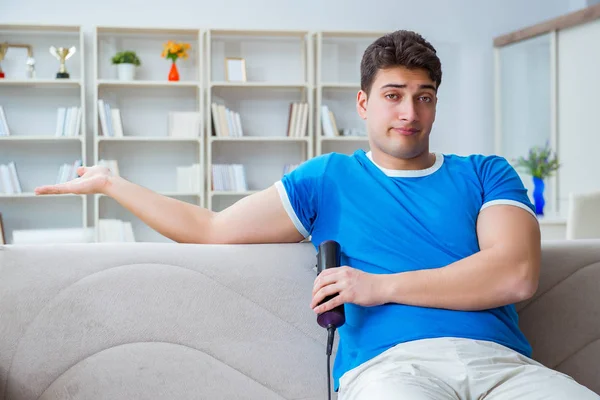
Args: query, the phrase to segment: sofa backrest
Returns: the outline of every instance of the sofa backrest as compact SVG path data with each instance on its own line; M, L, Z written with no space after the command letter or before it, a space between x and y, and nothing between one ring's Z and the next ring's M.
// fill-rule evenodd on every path
M93 399L100 393L106 398L173 398L322 399L326 391L325 331L317 325L315 316L309 307L315 272L315 250L311 243L270 245L208 245L130 243L0 247L0 400L51 399ZM543 268L539 291L533 299L518 305L522 328L534 347L534 358L573 377L600 393L600 368L595 361L600 358L600 304L595 300L600 289L600 241L551 242L544 245Z

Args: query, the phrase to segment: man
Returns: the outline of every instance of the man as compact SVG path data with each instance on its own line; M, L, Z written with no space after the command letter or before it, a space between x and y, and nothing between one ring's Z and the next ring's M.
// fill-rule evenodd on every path
M429 137L436 113L437 94L442 78L441 64L432 45L414 32L398 31L378 39L366 49L361 64L361 89L357 96L357 111L367 124L371 152L357 151L353 155L329 154L310 159L269 188L244 199L218 213L162 196L111 174L105 167L80 168L80 178L68 183L38 188L36 193L103 193L112 197L155 230L178 242L209 243L251 243L296 242L310 236L315 245L332 238L342 245L344 267L324 271L314 282L312 307L317 314L344 303L347 322L339 329L340 339L334 367L334 385L342 400L371 399L595 399L599 397L567 376L551 370L530 359L531 348L518 326L514 303L531 297L537 289L540 264L540 229L526 191L514 170L502 157L477 155L466 157L429 152ZM317 307L322 299L337 292L335 298Z

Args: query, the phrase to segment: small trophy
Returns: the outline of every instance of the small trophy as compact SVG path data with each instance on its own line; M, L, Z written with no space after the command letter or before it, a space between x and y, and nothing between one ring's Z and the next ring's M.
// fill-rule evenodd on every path
M76 49L75 47L67 48L50 46L50 53L60 61L60 67L59 71L56 76L56 78L61 79L68 79L70 76L68 72L66 71L65 62L68 59L75 53Z
M2 62L9 47L8 43L6 42L4 43L0 43L0 63ZM3 73L2 69L0 64L0 78L4 78L5 76L4 71Z

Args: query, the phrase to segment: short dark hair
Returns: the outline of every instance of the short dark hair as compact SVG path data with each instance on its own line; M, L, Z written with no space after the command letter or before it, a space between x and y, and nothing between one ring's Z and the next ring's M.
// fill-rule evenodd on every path
M429 76L436 84L436 89L440 87L442 77L441 62L438 57L435 48L419 34L415 32L403 30L399 30L380 37L367 47L363 55L360 66L361 78L361 89L368 94L369 94L377 73L380 69L384 69L401 66L410 69L423 69L428 72Z

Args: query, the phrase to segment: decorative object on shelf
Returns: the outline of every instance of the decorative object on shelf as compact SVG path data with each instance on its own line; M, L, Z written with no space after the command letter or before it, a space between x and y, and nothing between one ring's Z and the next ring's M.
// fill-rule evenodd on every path
M172 63L168 78L169 81L179 81L180 78L176 63L179 58L187 59L189 57L188 50L190 50L191 46L189 43L179 42L175 42L170 40L163 45L163 51L161 56L172 61Z
M532 176L534 185L533 197L537 216L544 216L544 211L545 201L544 196L545 184L544 180L552 175L560 166L556 153L552 152L547 141L545 147L535 146L530 149L527 157L520 157L515 160L515 165L517 169Z
M60 67L59 71L56 76L57 79L66 79L70 78L70 74L67 71L65 65L65 61L69 59L76 51L76 49L74 46L69 48L59 47L57 48L51 45L50 49L50 53L60 61Z
M230 82L246 82L246 70L245 59L241 58L226 58L225 62L226 80Z
M9 48L23 48L27 49L27 53L26 66L27 66L26 73L27 78L31 79L35 78L35 60L33 57L33 49L31 45L27 44L10 44L7 42L3 42L5 43L0 43L0 63L3 60ZM5 74L2 70L0 65L0 78L4 78Z
M8 43L4 42L5 43L0 43L0 78L5 78L5 74L2 69L1 67L1 63L3 60L5 56L8 49Z
M135 68L141 65L141 61L135 52L130 50L119 52L113 56L112 60L112 64L117 66L118 79L122 81L130 81L135 79Z

